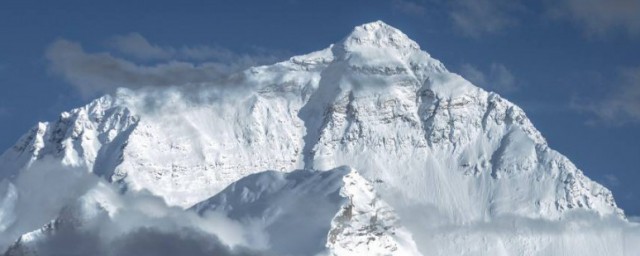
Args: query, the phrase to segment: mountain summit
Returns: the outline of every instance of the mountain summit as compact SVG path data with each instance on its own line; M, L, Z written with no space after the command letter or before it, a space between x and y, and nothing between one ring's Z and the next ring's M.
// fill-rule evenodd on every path
M161 198L169 205L204 213L221 211L235 220L264 222L271 244L278 246L278 253L286 253L286 232L293 232L295 225L284 223L289 219L305 223L304 216L315 216L325 222L304 224L309 227L301 237L314 237L318 239L301 243L295 254L311 255L323 250L338 255L376 251L381 254L468 255L538 255L539 248L555 248L557 254L583 252L588 255L624 253L615 243L596 249L613 238L586 234L577 238L560 235L555 241L532 231L525 225L561 221L578 213L616 219L624 216L609 190L585 176L569 159L552 149L520 108L497 94L478 88L462 77L449 71L400 31L380 21L357 26L347 37L323 50L271 65L249 68L228 82L234 86L206 85L178 85L168 88L121 89L113 95L106 95L84 106L61 114L58 120L38 124L0 157L0 177L13 182L35 166L56 164L63 168L81 169L118 186L123 194L144 191ZM14 239L47 223L47 219L21 220L10 207L3 207L0 217L0 230ZM513 219L513 225L523 225L505 232L482 232L482 224ZM328 203L320 211L301 215L305 196ZM19 188L18 196L6 195L2 206L21 199ZM0 240L0 249L12 240ZM106 200L97 203L110 210ZM44 236L40 230L28 237ZM512 224L501 223L497 230Z
M381 21L376 21L355 27L353 31L344 40L339 43L348 49L353 49L359 46L378 47L389 47L401 50L411 51L420 50L419 45L398 29L392 27Z

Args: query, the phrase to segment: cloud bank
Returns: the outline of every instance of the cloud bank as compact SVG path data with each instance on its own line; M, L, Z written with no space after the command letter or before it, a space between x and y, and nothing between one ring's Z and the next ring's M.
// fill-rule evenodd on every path
M92 174L85 168L64 166L54 160L45 159L21 171L18 177L13 181L3 180L0 184L0 252L4 252L11 245L6 255L22 255L35 253L37 255L249 255L265 255L257 252L268 247L262 226L244 225L228 218L223 214L214 212L201 216L181 208L168 206L163 199L144 191L134 191L124 192L118 187Z
M51 235L45 236L26 247L17 246L7 250L6 256L36 254L34 255L95 255L132 256L147 255L151 256L160 255L192 255L197 256L201 255L238 256L263 255L245 248L232 248L226 245L214 236L188 229L171 232L162 231L155 228L141 228L123 235L116 239L106 242L98 234L98 230L82 230L59 224Z
M424 252L432 248L437 248L439 255L582 255L607 255L630 256L635 255L640 249L640 225L626 222L614 217L605 217L578 210L565 215L562 219L555 221L508 216L501 216L488 221L482 221L460 225L440 225L430 230L427 234L422 234ZM461 253L459 245L449 241L464 241L466 253Z
M66 168L52 161L23 170L14 183L4 181L0 183L0 227L3 235L10 234L13 239L0 240L0 251L12 244L6 255L224 255L282 255L293 251L296 246L318 244L316 240L327 235L326 231L313 236L302 236L310 226L323 225L328 229L331 224L329 219L322 222L315 218L319 212L313 207L299 207L319 201L309 193L274 193L265 197L270 204L260 201L234 202L228 212L221 209L201 212L200 216L194 211L168 206L163 199L144 191L125 191L80 168ZM409 205L396 209L402 218L399 222L409 229L423 254L452 255L632 255L640 249L640 224L627 222L615 216L602 216L582 210L571 211L558 220L534 219L516 216L502 216L466 223L452 223L436 209L427 205ZM325 197L327 182L318 182L317 175L298 175L295 187L287 183L282 186L294 192L296 188L309 184L319 189L310 189L321 197ZM275 222L252 221L243 214L238 214L231 218L226 214L245 211L259 220L270 214L280 215ZM276 211L261 212L254 207L269 207L277 204ZM220 199L233 201L233 197L221 194ZM462 243L467 254L461 254L460 249ZM16 243L12 243L23 233L27 233ZM334 209L325 214L332 216ZM324 211L332 207L319 207ZM295 241L305 237L310 240ZM291 218L292 214L297 214L297 218Z
M91 188L97 181L97 177L88 175L85 170L80 168L66 167L51 159L44 159L40 162L34 163L32 166L21 171L19 176L13 181L6 180L0 181L0 206L0 234L0 251L2 251L20 235L40 227L57 216L64 206L72 202Z

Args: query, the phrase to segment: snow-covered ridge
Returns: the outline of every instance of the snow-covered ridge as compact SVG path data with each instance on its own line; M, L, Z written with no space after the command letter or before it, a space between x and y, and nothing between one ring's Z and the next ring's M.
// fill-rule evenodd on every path
M118 153L125 145L129 134L135 127L138 121L138 117L132 115L126 107L117 105L111 96L107 95L93 101L86 106L62 113L57 121L51 123L47 122L39 123L20 139L16 145L9 149L1 156L0 169L3 177L12 177L22 168L30 166L33 162L48 156L60 159L62 164L75 167L84 165L98 175L108 175L108 169L113 168L121 162L121 157Z
M351 34L326 49L267 66L253 67L239 74L232 90L218 85L178 86L160 89L120 90L114 95L102 97L85 106L62 114L57 122L39 124L0 157L0 178L12 179L25 168L45 159L54 159L64 166L83 168L121 186L123 191L147 190L163 199L170 205L188 208L215 196L229 185L249 175L267 170L287 172L298 169L330 170L343 165L355 168L376 192L376 202L387 202L372 209L366 208L362 216L370 216L371 211L392 212L399 219L413 223L422 223L416 216L444 216L442 221L457 225L493 220L507 215L533 219L556 220L575 209L582 209L603 216L622 215L609 190L589 179L564 156L549 148L545 140L520 108L497 94L480 89L457 74L452 73L399 30L378 21L356 27ZM426 237L424 225L416 224L402 228L416 240ZM348 248L337 240L329 246ZM417 242L417 251L429 251ZM277 186L267 179L263 186ZM237 209L247 202L228 206ZM362 202L373 199L364 196Z

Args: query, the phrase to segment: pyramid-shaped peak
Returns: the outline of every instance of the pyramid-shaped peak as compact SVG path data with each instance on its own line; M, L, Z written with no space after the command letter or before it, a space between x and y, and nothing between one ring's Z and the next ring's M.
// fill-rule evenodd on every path
M419 50L419 45L405 34L401 31L381 21L377 21L368 23L355 27L353 31L342 42L347 49L362 46L387 47L391 47L399 49L410 49Z
M356 30L377 31L386 31L394 33L398 32L402 33L399 30L391 26L380 20L372 22L363 24L354 28Z

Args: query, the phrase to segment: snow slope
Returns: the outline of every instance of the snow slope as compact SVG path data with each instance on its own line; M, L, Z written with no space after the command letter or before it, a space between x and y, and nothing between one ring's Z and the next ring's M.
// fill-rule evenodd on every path
M160 89L120 90L114 95L104 96L83 107L62 114L57 122L39 124L0 157L0 178L14 179L22 170L46 158L53 158L64 166L83 168L121 186L123 191L148 191L163 198L170 205L188 208L214 196L239 179L264 170L288 171L298 169L328 170L341 166L349 166L359 171L386 203L364 211L394 211L398 218L410 224L405 227L415 241L433 240L434 220L443 225L469 225L508 218L554 221L561 220L569 213L583 210L604 218L623 216L609 190L589 179L564 156L550 148L520 108L497 94L480 89L457 74L452 73L399 30L378 21L357 27L347 37L323 50L271 65L251 68L220 83L189 85ZM281 185L276 172L263 178ZM349 247L337 241L328 245L336 250ZM433 251L424 243L416 243L420 252ZM236 207L254 207L241 200ZM332 223L333 228L344 224ZM357 229L359 224L348 224Z

